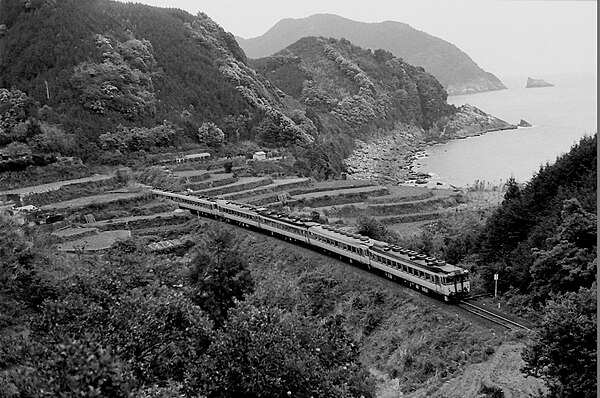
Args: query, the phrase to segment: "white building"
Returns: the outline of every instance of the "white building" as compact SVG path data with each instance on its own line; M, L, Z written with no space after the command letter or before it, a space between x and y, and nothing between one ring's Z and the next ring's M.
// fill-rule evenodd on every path
M266 158L266 153L263 151L258 151L253 154L253 160L265 160Z

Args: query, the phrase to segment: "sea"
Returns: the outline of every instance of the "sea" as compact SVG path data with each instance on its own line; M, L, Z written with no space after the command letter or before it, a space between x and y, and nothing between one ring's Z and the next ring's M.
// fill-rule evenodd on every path
M475 94L448 97L448 102L458 106L468 103L509 123L518 124L521 119L527 121L532 127L492 132L479 136L456 140L428 147L417 161L414 170L432 175L428 185L451 185L459 187L488 186L500 186L513 176L518 182L525 183L545 164L554 162L557 157L565 153L585 135L593 135L597 129L597 73L537 75L531 78L541 78L555 85L554 87L526 88L527 76L500 77L508 89Z

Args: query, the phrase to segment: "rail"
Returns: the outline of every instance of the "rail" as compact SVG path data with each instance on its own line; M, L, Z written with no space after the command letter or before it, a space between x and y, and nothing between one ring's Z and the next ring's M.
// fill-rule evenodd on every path
M499 315L485 309L464 301L460 299L459 303L459 307L466 311L474 314L480 317L504 327L511 329L518 328L530 331L531 329L523 325Z

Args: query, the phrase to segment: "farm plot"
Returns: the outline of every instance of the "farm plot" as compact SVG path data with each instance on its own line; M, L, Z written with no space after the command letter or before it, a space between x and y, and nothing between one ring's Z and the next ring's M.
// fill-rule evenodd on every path
M131 231L127 230L116 230L112 231L105 231L100 233L76 240L57 245L57 249L61 251L69 251L74 252L82 250L83 251L95 251L107 249L119 240L123 240L129 238L131 235Z

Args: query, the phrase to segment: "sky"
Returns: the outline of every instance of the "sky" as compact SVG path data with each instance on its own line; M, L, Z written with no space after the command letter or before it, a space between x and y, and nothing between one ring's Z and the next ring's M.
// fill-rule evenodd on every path
M466 53L483 69L498 76L529 76L540 78L560 73L581 73L597 71L597 1L477 0L255 0L137 0L142 3L162 7L180 8L195 15L199 11L204 12L227 31L244 38L250 38L262 35L280 20L286 18L301 18L320 13L328 13L363 22L380 22L388 20L407 23L414 28L450 42Z

